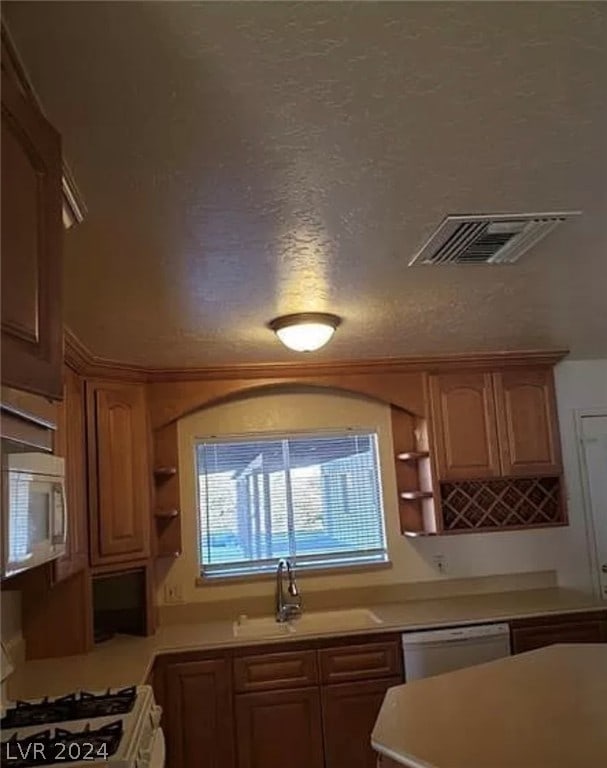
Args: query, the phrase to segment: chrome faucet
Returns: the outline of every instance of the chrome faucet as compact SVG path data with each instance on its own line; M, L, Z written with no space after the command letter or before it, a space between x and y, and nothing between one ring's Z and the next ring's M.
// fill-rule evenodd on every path
M301 597L295 579L293 566L288 559L282 558L278 561L276 575L276 621L282 623L290 620L301 614L302 606ZM283 572L286 567L288 578L287 596L284 592L283 577Z

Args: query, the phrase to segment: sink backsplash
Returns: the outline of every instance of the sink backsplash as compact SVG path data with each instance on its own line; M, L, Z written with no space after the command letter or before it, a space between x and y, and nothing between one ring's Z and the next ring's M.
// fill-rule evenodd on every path
M306 591L305 577L299 580L305 610L327 610L339 608L362 607L413 600L439 598L460 595L549 588L557 586L557 575L555 571L532 572L439 581L429 581L398 584L375 585L367 587L345 588L337 590ZM159 624L193 623L207 621L234 620L240 615L256 616L271 615L274 610L273 598L264 596L248 596L243 598L159 606Z

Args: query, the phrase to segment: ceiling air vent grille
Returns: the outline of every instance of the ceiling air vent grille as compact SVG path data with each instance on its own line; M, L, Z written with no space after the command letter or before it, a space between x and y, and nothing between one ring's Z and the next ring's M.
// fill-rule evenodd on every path
M520 256L561 223L580 212L563 212L559 213L466 216L448 216L416 255L410 260L409 265L493 264L514 263Z

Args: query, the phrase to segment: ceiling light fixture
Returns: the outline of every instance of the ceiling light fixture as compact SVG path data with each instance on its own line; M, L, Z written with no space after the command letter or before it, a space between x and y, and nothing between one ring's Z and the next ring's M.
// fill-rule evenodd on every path
M318 350L328 342L341 322L340 318L334 314L315 312L306 312L277 317L269 323L269 328L274 331L283 344L294 351L307 352Z

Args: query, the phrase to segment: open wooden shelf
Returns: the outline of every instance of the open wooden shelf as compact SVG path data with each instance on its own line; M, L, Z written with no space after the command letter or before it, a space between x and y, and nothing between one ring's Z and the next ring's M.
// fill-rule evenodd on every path
M156 481L161 481L177 475L177 467L171 466L162 466L154 468L153 473Z
M405 491L401 491L399 495L401 499L409 501L414 501L424 499L430 499L434 497L434 493L430 491L414 490L409 490Z
M436 531L412 530L405 530L401 531L403 535L410 538L426 537L439 535Z
M396 454L399 461L411 462L418 461L424 459L429 458L429 451L407 451Z
M180 513L178 509L174 508L169 509L158 509L154 511L154 518L161 520L166 520L173 519L179 516Z

